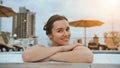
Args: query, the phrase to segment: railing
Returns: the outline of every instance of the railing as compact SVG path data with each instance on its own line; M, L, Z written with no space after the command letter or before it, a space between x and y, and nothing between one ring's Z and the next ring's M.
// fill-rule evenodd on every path
M33 40L35 39L31 38L22 38L17 40L21 41L20 42L20 46L21 44L24 48L25 49L28 47L32 46L30 45L35 45L33 43L35 42ZM38 38L38 44L42 44L46 46L50 46L51 42L52 41L47 38L43 37L42 38ZM84 44L84 37L74 38L72 37L70 40L70 44L76 43L74 42L78 39L82 39L82 43ZM103 37L99 37L99 43L103 45L104 44L105 44L104 40L105 41L104 39L106 38ZM88 37L86 38L87 46L89 45L87 44L91 41L89 40L93 40L93 37ZM119 37L118 39L120 39ZM119 43L120 43L120 42L119 41ZM119 44L118 43L118 45L119 45Z

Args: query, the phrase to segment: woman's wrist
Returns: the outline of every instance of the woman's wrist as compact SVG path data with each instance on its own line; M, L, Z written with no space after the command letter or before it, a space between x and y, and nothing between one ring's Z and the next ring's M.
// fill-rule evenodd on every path
M52 47L52 49L57 51L58 52L62 52L63 51L63 47L61 46L57 47Z
M64 51L64 47L62 46L60 46L58 47L59 51L60 52Z

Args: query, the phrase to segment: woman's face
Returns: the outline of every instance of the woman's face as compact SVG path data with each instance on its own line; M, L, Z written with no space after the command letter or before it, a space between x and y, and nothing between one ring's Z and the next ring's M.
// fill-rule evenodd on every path
M49 37L52 41L53 46L60 46L69 44L70 34L71 36L70 31L70 29L68 21L64 20L57 20L59 21L55 21L53 24L52 33L48 35Z

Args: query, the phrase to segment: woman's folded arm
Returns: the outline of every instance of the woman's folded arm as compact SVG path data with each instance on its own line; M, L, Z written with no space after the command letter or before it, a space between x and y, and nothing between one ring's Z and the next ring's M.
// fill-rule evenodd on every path
M75 48L71 51L65 52L59 52L50 57L49 56L49 60L58 61L70 62L81 63L91 63L93 60L93 54L87 47L81 46L79 46Z
M46 58L50 56L56 54L54 53L60 52L62 48L58 47L49 47L49 48L37 45L34 46L29 48L28 48L23 52L22 57L24 62L28 62L41 61Z

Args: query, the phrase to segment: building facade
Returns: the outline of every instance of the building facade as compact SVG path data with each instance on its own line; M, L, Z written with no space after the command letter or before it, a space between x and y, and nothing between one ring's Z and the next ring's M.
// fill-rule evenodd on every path
M13 29L12 33L13 37L15 33L16 34L18 38L26 38L35 36L35 13L31 12L27 9L25 7L21 7L20 6L19 11L15 17L13 17Z

